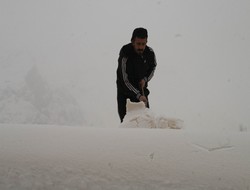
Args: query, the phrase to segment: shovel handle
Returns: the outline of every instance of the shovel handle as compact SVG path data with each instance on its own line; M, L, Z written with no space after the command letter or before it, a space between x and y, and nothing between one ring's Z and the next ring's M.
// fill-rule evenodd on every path
M142 95L145 96L144 89L145 88L141 87Z

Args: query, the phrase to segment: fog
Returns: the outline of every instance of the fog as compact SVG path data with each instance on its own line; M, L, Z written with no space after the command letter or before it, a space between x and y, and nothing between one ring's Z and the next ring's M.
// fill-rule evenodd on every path
M216 1L196 0L154 0L136 0L132 1L110 0L106 1L96 0L89 1L49 0L37 1L27 0L17 1L0 0L0 7L0 90L3 91L7 88L16 89L20 86L22 79L27 81L27 74L35 67L50 89L63 89L71 94L69 99L75 99L74 103L69 103L72 109L72 105L81 106L84 122L88 125L95 126L116 127L119 123L116 101L116 70L119 51L123 44L129 43L134 28L143 26L148 29L149 34L148 45L154 49L157 57L157 67L154 78L150 81L149 88L151 92L150 101L151 109L157 113L184 120L185 127L203 127L230 128L249 127L250 123L250 28L250 2L246 0L220 0ZM5 112L7 101L2 94L0 113ZM51 110L51 104L45 108ZM49 95L55 97L51 90ZM22 104L18 107L22 110ZM68 108L62 105L62 109ZM5 120L11 123L11 119ZM39 84L36 91L38 94ZM45 109L43 105L40 109ZM18 121L11 117L16 122Z

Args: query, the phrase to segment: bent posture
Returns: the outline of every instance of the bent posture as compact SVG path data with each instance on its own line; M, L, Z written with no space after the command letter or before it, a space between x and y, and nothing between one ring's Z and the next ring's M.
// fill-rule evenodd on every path
M153 77L156 66L156 58L153 50L147 44L148 34L146 29L142 28L136 28L133 32L130 44L125 45L121 48L118 60L117 77L117 95L118 111L121 122L126 114L126 99L130 99L132 102L136 102L143 101L149 109L149 103L148 98L149 92L148 88L148 83Z

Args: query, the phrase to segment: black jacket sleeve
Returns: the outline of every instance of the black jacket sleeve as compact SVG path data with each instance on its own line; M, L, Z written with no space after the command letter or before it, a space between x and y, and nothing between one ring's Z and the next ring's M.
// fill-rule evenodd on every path
M124 53L123 49L121 49L118 60L118 68L117 72L119 80L119 82L121 86L127 95L135 98L139 99L141 95L140 91L134 86L132 84L129 80L128 77L126 66L126 64L128 60L128 56Z
M145 77L144 80L146 80L146 82L150 81L154 75L155 69L157 65L156 58L155 54L152 48L149 47L150 54L149 61L150 63L149 68Z

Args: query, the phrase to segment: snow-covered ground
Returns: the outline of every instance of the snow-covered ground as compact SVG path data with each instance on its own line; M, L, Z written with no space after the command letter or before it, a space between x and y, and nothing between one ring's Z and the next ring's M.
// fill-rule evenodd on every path
M250 141L249 131L215 131L200 129L193 130L183 129L179 130L175 129L112 128L71 127L63 126L10 125L2 124L0 128L0 189L36 190L41 189L47 190L58 189L115 190L119 189L142 190L150 189L165 190L174 190L178 189L187 190L215 190L219 189L228 190L248 190L250 186L250 151L249 147Z
M250 21L250 1L246 0L237 1L233 0L206 1L194 0L177 1L173 0L106 0L77 1L61 0L11 0L0 0L0 164L0 190L21 189L122 189L191 189L231 189L250 190L250 168L249 134L250 126ZM129 42L133 29L141 26L147 28L149 33L148 43L155 51L158 63L154 78L150 82L150 109L141 114L133 113L128 115L123 125L119 123L116 101L116 74L117 60L120 48ZM181 129L172 129L176 120L182 124Z

